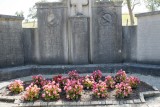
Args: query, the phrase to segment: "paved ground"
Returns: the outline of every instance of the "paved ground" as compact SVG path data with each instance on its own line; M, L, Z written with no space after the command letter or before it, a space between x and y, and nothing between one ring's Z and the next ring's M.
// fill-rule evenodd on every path
M160 107L160 96L156 96L151 98L146 98L145 101L146 99L146 103L142 104L131 104L115 105L99 106L93 106L96 107ZM160 77L156 77L148 75L148 76L137 74L131 74L138 77L143 81L150 84L151 85L156 86L160 91ZM4 103L0 102L0 107L11 107L18 106L10 103ZM31 76L27 76L29 77L18 78L24 81L32 79L31 78ZM7 84L9 84L9 82L7 81L5 82L0 83L0 88L6 85ZM43 76L48 78L49 76L50 78L54 75L45 75ZM103 75L115 75L111 73L110 73L106 73ZM58 106L61 107L66 107L64 106ZM91 106L85 106L88 107L93 107ZM70 106L65 106L68 107ZM84 75L86 75L85 73ZM84 105L83 107L85 107Z

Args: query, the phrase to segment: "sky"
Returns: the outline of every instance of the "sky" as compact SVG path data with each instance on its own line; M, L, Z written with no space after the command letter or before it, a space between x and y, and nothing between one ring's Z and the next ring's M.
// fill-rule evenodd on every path
M15 15L15 12L18 11L18 12L23 11L24 13L25 18L28 14L30 6L31 7L38 1L40 0L0 0L0 14L11 15ZM135 7L134 13L140 13L149 11L145 8L145 7L143 3L139 6ZM123 14L124 13L127 13L128 11L127 7L125 5L122 9ZM50 2L55 1L59 1L57 0L47 0Z

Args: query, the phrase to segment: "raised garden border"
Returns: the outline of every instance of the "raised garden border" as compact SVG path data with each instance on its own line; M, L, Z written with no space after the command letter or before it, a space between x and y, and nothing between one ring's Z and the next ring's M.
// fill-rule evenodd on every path
M146 102L145 99L145 97L151 97L155 95L160 95L160 91L154 86L151 85L147 83L148 85L153 86L151 87L155 90L154 91L150 91L144 92L139 93L140 98L139 99L127 100L124 101L123 99L119 101L115 100L110 100L108 99L100 101L96 101L84 102L80 101L76 102L75 101L67 102L62 102L61 100L49 102L45 101L41 102L34 102L22 103L20 99L21 99L20 97L12 96L0 96L0 101L7 101L9 103L13 103L20 107L28 107L43 106L88 106L101 105L99 106L104 105L115 105L130 104L142 104ZM0 86L0 91L3 88L7 87L9 85L7 84L5 85L1 87Z

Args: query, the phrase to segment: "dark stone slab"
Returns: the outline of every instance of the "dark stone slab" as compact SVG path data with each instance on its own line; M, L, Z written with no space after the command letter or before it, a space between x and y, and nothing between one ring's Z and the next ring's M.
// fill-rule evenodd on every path
M34 64L38 62L39 58L39 47L38 42L39 44L38 40L39 42L38 38L38 34L37 29L33 28L23 28L23 37L24 51L24 63L27 64Z
M8 67L15 66L24 65L24 61L23 44L22 27L22 22L23 18L9 16L3 15L5 16L1 15L0 16L0 21L1 19L0 23L0 65L1 69L3 67ZM6 19L7 20L3 20L2 18ZM15 19L17 18L18 20ZM16 20L11 20L14 19Z
M72 17L70 18L71 28L71 34L70 51L70 63L73 64L88 64L89 62L89 18L84 16L74 16L76 17Z
M119 5L116 4L112 2L98 1L100 2L95 2L93 6L92 7L92 33L93 31L91 38L91 57L92 61L94 64L97 63L117 63L122 62L122 35L121 16L121 5L120 7L121 2L119 2Z
M123 26L122 29L123 27L122 31L123 43L123 52L122 50L123 54L123 58L124 62L136 62L137 57L136 59L136 54L137 50L136 52L137 48L137 26Z
M39 49L40 57L38 61L39 64L51 65L56 64L67 64L68 62L68 39L66 30L67 24L67 7L65 7L63 2L58 2L60 3L42 3L37 5L38 11L37 9L38 17L38 25L39 43Z

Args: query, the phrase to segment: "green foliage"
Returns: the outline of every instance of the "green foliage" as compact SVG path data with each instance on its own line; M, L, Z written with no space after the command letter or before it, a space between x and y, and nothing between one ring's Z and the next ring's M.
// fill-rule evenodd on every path
M150 11L154 11L158 10L158 9L160 6L160 0L144 0L146 6Z
M20 17L24 17L24 12L23 11L17 12L19 11L15 12L15 15Z
M27 17L29 19L36 19L37 17L37 12L36 5L32 6L34 7L29 8L29 13ZM36 3L43 3L48 1L46 0L41 0Z

